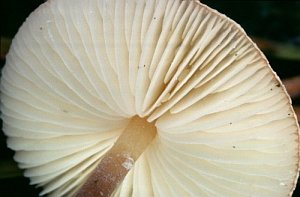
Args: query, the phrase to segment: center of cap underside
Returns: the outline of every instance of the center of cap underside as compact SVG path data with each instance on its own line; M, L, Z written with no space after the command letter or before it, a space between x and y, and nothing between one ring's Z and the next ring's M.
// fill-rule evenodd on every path
M156 128L154 123L150 123L144 118L140 118L139 116L135 116L131 118L125 130L123 132L110 150L106 153L96 168L79 191L76 196L79 197L110 196L124 178L130 169L133 167L134 163L145 150L153 140L156 134Z

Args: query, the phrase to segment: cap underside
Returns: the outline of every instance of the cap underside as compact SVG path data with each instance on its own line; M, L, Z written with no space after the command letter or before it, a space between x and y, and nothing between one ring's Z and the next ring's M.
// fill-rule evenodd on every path
M153 142L137 161L113 196L288 196L293 191L298 174L299 152L299 130L289 98L280 81L269 65L266 59L244 32L235 22L202 4L195 1L168 0L146 1L77 0L69 1L52 0L45 3L32 13L22 26L14 39L2 73L1 86L1 107L4 131L8 137L8 147L16 151L15 159L25 171L25 176L30 177L32 183L44 188L43 193L52 196L73 195L121 134L132 116L138 115L156 123L157 134Z

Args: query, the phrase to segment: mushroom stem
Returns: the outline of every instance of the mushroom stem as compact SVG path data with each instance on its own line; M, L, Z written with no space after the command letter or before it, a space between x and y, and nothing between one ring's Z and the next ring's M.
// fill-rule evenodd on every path
M149 123L146 119L135 116L130 121L128 125L116 142L113 147L109 150L92 173L85 183L80 189L76 195L78 197L95 197L102 196L106 197L110 196L129 171L133 166L135 162L148 146L153 139L156 134L156 128L153 123Z

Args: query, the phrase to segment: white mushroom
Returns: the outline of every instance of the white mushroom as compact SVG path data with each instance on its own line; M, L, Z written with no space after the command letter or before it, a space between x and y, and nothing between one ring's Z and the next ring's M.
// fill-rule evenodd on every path
M280 81L269 65L265 57L237 24L222 14L196 1L166 0L49 0L32 13L20 29L13 41L2 72L1 87L1 107L4 133L8 136L7 146L17 152L14 158L33 184L43 187L42 195L58 196L87 195L141 196L291 196L296 184L299 168L299 130L290 99ZM111 170L123 170L119 178L107 176L109 191L97 186L105 185L103 172L100 177L94 169L102 169L107 173ZM89 179L95 181L94 191L83 190L91 187ZM122 158L119 163L114 159L121 154ZM109 166L103 164L111 158ZM99 176L99 182L91 178Z

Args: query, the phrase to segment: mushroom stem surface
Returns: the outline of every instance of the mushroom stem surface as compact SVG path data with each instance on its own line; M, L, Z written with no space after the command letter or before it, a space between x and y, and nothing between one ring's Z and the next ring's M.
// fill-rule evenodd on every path
M147 147L154 138L156 134L156 128L154 123L149 123L146 119L135 116L130 121L128 125L116 142L113 147L109 150L92 173L85 183L81 188L76 195L78 197L86 197L103 196L107 197L110 196L132 167L133 167L134 163Z

